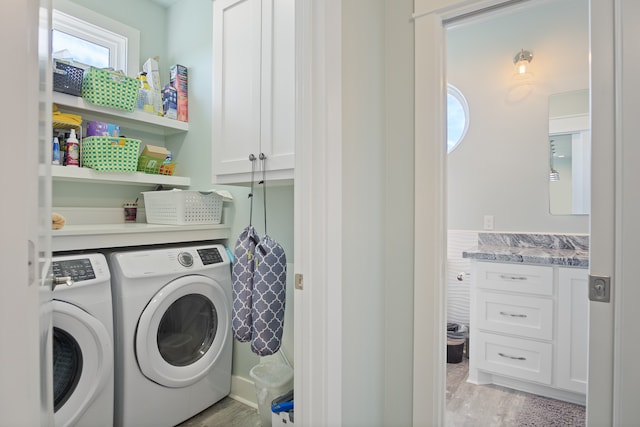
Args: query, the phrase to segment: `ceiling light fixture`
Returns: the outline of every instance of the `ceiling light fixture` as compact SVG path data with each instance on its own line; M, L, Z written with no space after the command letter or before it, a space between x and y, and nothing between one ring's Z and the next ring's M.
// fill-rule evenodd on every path
M529 64L533 59L533 55L530 51L522 49L521 51L516 54L513 60L514 64L515 64L519 74L524 74L527 72L527 68Z

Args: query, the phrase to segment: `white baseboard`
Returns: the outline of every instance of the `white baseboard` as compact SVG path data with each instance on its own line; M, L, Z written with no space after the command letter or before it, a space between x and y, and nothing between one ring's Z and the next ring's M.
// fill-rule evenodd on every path
M256 409L258 408L255 386L253 382L245 378L233 375L231 382L231 389L229 397L235 400L252 407Z

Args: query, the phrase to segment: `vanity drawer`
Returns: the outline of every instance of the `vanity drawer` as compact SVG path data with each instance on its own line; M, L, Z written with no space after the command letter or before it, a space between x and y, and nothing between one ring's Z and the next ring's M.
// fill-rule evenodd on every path
M477 292L477 327L487 331L504 333L539 339L552 340L553 336L553 300L539 297L504 294L482 291Z
M553 295L553 268L550 266L543 266L479 262L476 266L477 277L476 278L476 286L480 288L514 292L518 292L542 295Z
M552 344L485 333L480 332L476 341L478 349L471 349L477 356L477 368L486 371L501 375L513 377L545 384L551 384L552 370Z

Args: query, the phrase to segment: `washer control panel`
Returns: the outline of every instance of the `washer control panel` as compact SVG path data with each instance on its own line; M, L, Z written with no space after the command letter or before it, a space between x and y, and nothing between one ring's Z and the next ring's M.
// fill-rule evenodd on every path
M74 283L96 279L97 275L92 262L90 258L83 258L57 259L53 258L52 265L53 275L58 278L63 277L70 277Z
M219 248L205 248L203 249L198 249L198 253L204 265L219 263L223 262L223 259L218 249Z

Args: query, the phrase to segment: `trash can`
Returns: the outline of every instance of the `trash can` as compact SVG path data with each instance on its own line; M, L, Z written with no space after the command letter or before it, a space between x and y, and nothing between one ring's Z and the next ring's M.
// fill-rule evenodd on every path
M272 424L278 426L294 427L294 391L291 390L285 394L274 399L271 404L272 418Z
M468 329L465 325L457 323L447 323L447 363L458 363L462 362L465 344L468 332Z
M293 388L293 369L285 364L276 362L266 362L253 367L250 372L250 376L254 381L258 404L258 410L262 425L262 427L270 427L272 424L272 414L271 405L273 400L287 392Z

